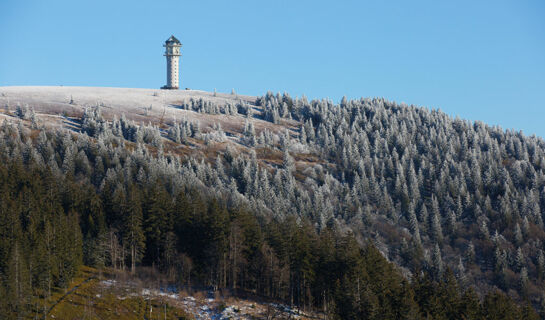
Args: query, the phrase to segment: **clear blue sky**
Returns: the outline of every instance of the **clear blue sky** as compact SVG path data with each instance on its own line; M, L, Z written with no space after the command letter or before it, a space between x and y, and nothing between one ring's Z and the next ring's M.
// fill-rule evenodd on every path
M182 41L181 86L211 91L230 92L232 87L240 94L261 95L268 90L313 98L329 97L337 102L344 94L350 98L379 96L400 102L441 109L451 115L515 129L545 137L545 0L445 1L277 1L102 1L44 1L0 0L0 86L25 85L103 86L157 88L165 84L165 61L162 44L172 33Z

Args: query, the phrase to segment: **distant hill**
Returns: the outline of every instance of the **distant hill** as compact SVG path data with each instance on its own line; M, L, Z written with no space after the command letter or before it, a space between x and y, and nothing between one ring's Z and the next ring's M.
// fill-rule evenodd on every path
M545 283L545 142L542 138L451 117L439 111L396 103L380 98L341 101L313 100L272 93L257 97L199 91L74 87L0 87L0 117L31 130L36 150L31 156L62 174L87 180L101 192L106 188L128 192L131 183L152 184L159 180L172 197L191 186L222 199L227 209L244 207L259 221L286 221L290 219L301 225L309 224L318 234L327 229L342 235L353 235L361 246L371 243L409 279L418 271L425 271L436 282L453 273L462 288L473 287L481 297L498 289L517 301L530 301L535 307L544 301ZM153 253L147 244L138 263L150 265L165 263L165 257L157 253L167 250L168 244L161 242ZM122 246L124 234L113 217L106 217L104 228L115 235Z

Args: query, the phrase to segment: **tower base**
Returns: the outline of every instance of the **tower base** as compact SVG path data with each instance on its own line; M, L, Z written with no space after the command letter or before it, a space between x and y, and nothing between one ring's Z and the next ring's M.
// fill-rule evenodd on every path
M180 88L178 87L171 87L164 85L166 86L163 86L159 89L172 90L177 90Z

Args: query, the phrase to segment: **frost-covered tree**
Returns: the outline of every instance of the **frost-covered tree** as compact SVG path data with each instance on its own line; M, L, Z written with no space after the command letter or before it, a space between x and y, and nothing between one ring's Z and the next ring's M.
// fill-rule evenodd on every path
M440 220L439 214L438 210L437 212L434 212L432 217L431 224L431 229L433 237L437 242L442 242L443 238L443 233Z
M253 122L247 120L245 123L243 134L244 140L244 142L250 146L255 146L257 143L257 139L255 129L253 123Z
M441 252L438 244L435 244L433 251L432 261L433 265L432 266L433 273L438 280L442 277L444 269L443 263L441 255Z
M515 242L518 246L522 245L523 241L523 238L521 229L519 224L517 223L516 223L514 232Z
M521 248L519 247L516 252L515 262L515 266L518 271L525 267L526 263L524 255Z

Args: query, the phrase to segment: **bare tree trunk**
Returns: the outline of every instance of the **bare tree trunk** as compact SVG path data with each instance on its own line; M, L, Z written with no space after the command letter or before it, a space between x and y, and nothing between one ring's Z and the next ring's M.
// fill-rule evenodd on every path
M324 289L323 294L323 309L325 317L326 320L327 318L327 314L328 310L327 309L327 305L326 292Z
M270 259L270 264L269 281L269 296L272 296L273 290L273 254L272 249L269 249Z
M126 255L125 250L125 245L123 242L122 247L121 258L121 262L120 260L122 270L125 271L125 259Z
M15 286L17 302L16 306L17 314L19 313L19 305L21 298L20 286L19 281L19 262L18 245L16 241L15 246ZM21 317L18 315L19 319Z
M234 254L233 273L233 288L236 289L236 285L237 267L237 249L236 236L236 232L234 235Z
M113 231L110 230L110 255L112 267L113 267L115 271L116 267L116 262L117 262L115 249L114 242L114 235Z
M135 259L136 252L136 248L134 244L134 242L131 246L131 273L135 274L135 263L136 257Z
M227 252L224 252L224 256L223 275L223 287L227 287Z

